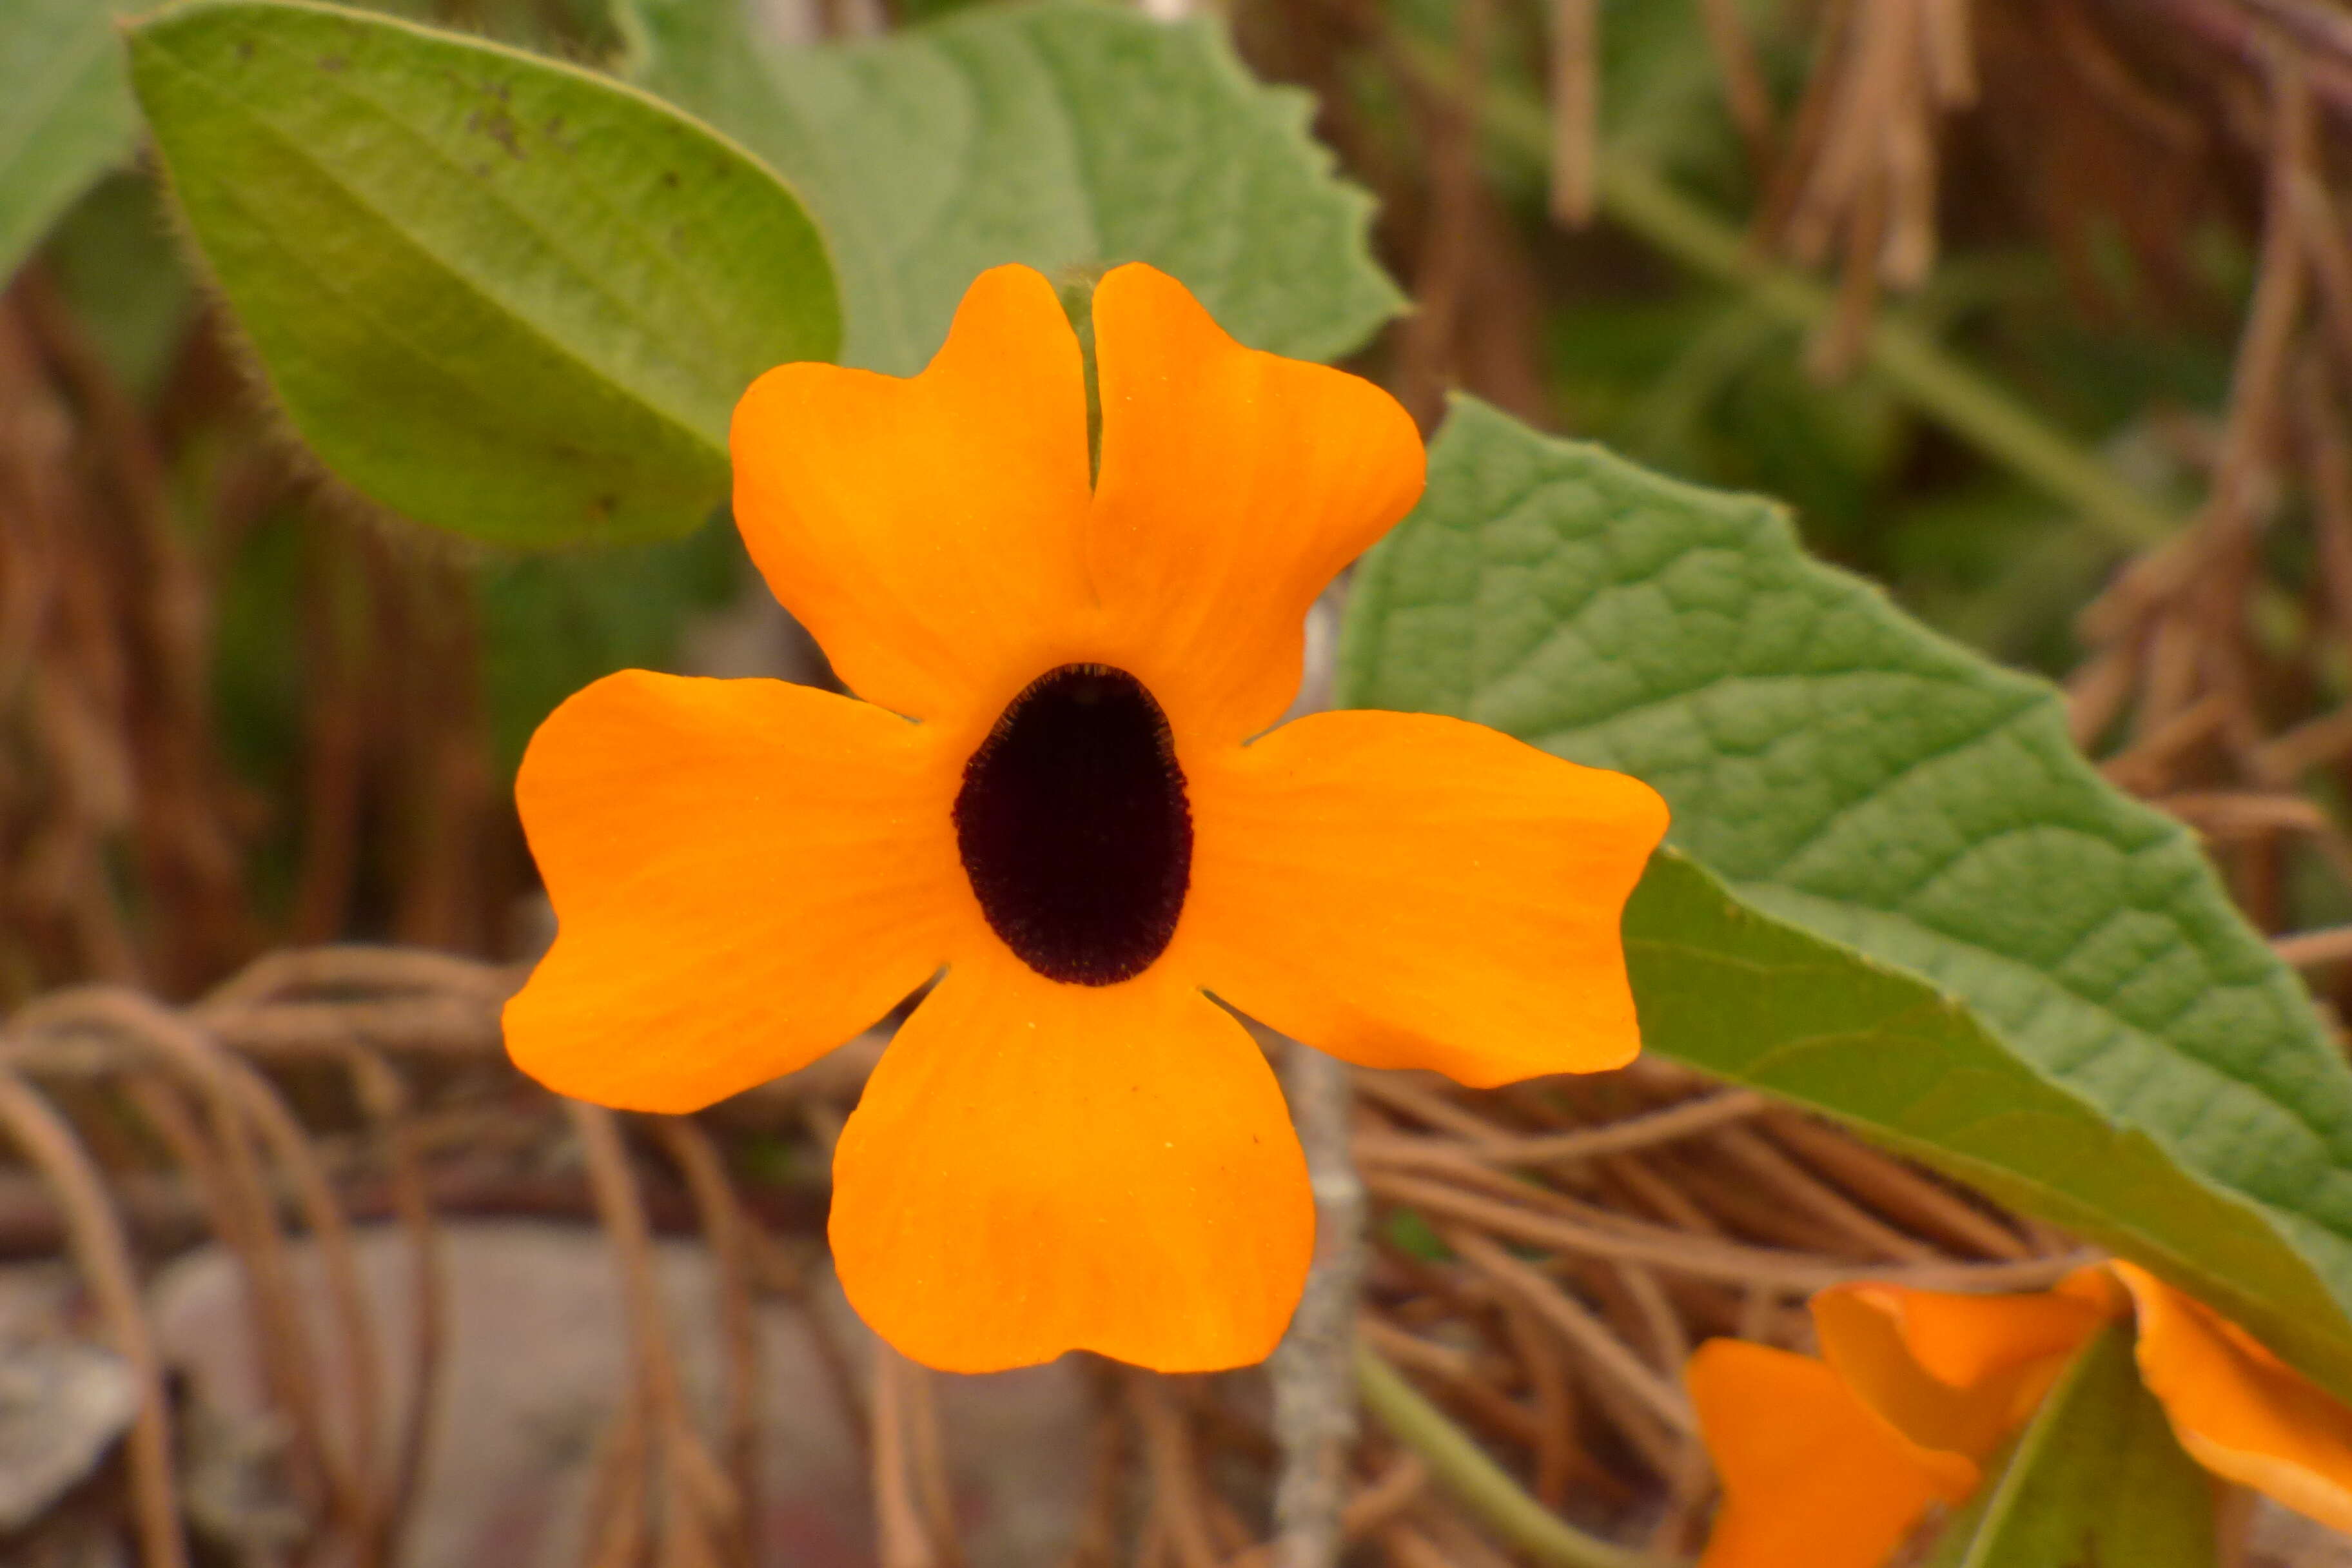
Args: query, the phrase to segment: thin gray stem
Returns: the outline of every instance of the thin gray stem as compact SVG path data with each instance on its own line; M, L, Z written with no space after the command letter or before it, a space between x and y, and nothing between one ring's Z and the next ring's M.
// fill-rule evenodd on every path
M1295 1040L1285 1050L1282 1081L1305 1152L1317 1208L1316 1256L1300 1305L1270 1363L1281 1467L1276 1499L1277 1568L1333 1568L1341 1547L1340 1511L1348 1497L1349 1459L1357 1432L1354 1329L1364 1267L1365 1189L1353 1166L1349 1149L1352 1085L1348 1066Z

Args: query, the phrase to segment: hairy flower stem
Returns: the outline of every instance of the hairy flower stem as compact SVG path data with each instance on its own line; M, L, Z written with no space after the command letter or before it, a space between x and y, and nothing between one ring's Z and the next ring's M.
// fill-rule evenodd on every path
M1342 1545L1339 1517L1348 1494L1349 1459L1358 1428L1354 1383L1355 1326L1364 1265L1365 1191L1349 1153L1352 1084L1346 1064L1293 1040L1285 1052L1282 1080L1308 1166L1316 1206L1316 1255L1302 1300L1270 1363L1281 1467L1276 1499L1276 1568L1332 1568Z

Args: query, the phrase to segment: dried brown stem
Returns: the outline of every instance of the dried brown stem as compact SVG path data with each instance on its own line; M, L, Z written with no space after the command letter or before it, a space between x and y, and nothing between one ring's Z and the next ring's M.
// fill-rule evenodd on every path
M1713 1141L1713 1146L1756 1180L1759 1192L1783 1199L1877 1256L1909 1261L1926 1261L1937 1257L1937 1249L1879 1220L1837 1189L1814 1175L1750 1130L1736 1127L1724 1129Z
M1746 142L1751 165L1759 171L1769 166L1775 140L1775 116L1769 90L1738 0L1700 0L1706 35L1733 120Z
M1688 1404L1678 1389L1644 1365L1604 1323L1535 1269L1484 1236L1466 1228L1454 1227L1444 1232L1454 1249L1553 1327L1584 1358L1633 1395L1648 1411L1678 1433L1695 1429Z
M613 1243L628 1320L632 1359L659 1461L663 1489L662 1521L665 1559L678 1553L692 1561L724 1562L718 1542L736 1536L741 1527L740 1506L727 1478L694 1430L664 1321L649 1229L616 1119L610 1110L567 1099L563 1103L574 1127L602 1221Z
M1376 1315L1363 1317L1359 1331L1383 1358L1435 1379L1455 1401L1467 1406L1480 1420L1533 1449L1545 1439L1537 1414L1509 1400L1480 1374L1471 1356L1457 1348L1427 1341L1400 1330Z
M1599 141L1598 0L1550 0L1553 25L1550 109L1553 135L1551 168L1550 209L1555 219L1580 227L1591 220L1597 204Z
M1760 1280L1792 1291L1808 1292L1855 1280L1882 1280L1928 1289L2024 1289L2045 1288L2092 1258L2086 1255L1984 1264L1857 1265L1729 1243L1627 1222L1595 1209L1592 1220L1572 1220L1484 1197L1439 1182L1373 1173L1366 1178L1376 1194L1433 1214L1468 1222L1490 1233L1601 1258L1626 1258L1668 1270L1743 1284Z
M298 1485L317 1485L347 1524L366 1518L361 1480L326 1434L309 1325L299 1307L274 1201L247 1133L254 1109L240 1075L247 1069L183 1017L136 994L105 989L65 993L23 1008L14 1022L32 1034L60 1015L72 1024L93 1027L178 1076L194 1090L206 1108L208 1131L198 1142L210 1152L225 1238L244 1263L247 1294L257 1317L257 1351L275 1398L298 1435L294 1454Z
M1126 1389L1129 1406L1142 1436L1145 1459L1153 1482L1154 1510L1162 1521L1178 1568L1220 1568L1222 1556L1212 1537L1197 1462L1186 1420L1170 1396L1168 1380L1149 1372L1131 1370L1127 1375Z
M0 1124L52 1185L68 1219L72 1249L119 1353L127 1361L140 1393L140 1409L130 1436L131 1476L137 1528L144 1568L187 1568L188 1559L178 1516L171 1420L158 1355L146 1321L129 1246L106 1197L102 1180L65 1121L34 1087L13 1070L0 1066Z
M1122 1375L1115 1367L1091 1356L1082 1357L1092 1413L1088 1445L1090 1473L1087 1497L1069 1551L1062 1561L1062 1568L1110 1568L1117 1560L1119 1521L1128 1467L1129 1425L1125 1413L1119 1384Z
M1566 1363L1557 1341L1543 1331L1540 1319L1523 1302L1507 1303L1506 1329L1530 1386L1537 1438L1535 1445L1534 1495L1548 1507L1557 1509L1565 1501L1570 1484L1580 1468L1576 1449L1576 1405L1570 1385Z
M1343 1534L1352 1542L1375 1533L1416 1500L1429 1482L1427 1466L1411 1450L1400 1450L1374 1479L1352 1497L1342 1513Z
M685 1178L713 1258L720 1311L720 1333L727 1370L724 1384L723 1445L742 1528L737 1550L746 1563L755 1560L757 1552L751 1525L758 1517L761 1362L749 1233L752 1222L738 1200L717 1148L700 1125L689 1118L662 1117L654 1121L658 1135Z
M397 1563L401 1540L438 1426L446 1331L446 1266L439 1232L434 1219L423 1155L404 1083L383 1058L363 1047L353 1046L348 1059L357 1098L383 1141L394 1213L407 1241L411 1276L411 1380L383 1490L386 1505L380 1525L380 1560Z
M911 1367L891 1347L877 1339L873 1345L872 1476L879 1568L936 1568L938 1560L926 1530L909 1479L909 1446L904 1384Z
M907 1417L909 1451L917 1493L922 1506L929 1538L940 1568L962 1568L964 1560L933 1376L928 1369L910 1362L905 1366L901 1385Z
M1863 1195L1881 1212L1953 1249L1974 1252L1991 1258L2025 1259L2031 1251L2013 1231L1930 1177L1801 1113L1780 1109L1769 1114L1761 1123L1767 1134L1849 1193Z
M1690 1136L1757 1114L1769 1102L1755 1091L1736 1089L1682 1102L1663 1110L1576 1131L1529 1136L1511 1136L1496 1130L1472 1142L1438 1144L1426 1138L1369 1133L1357 1136L1353 1150L1359 1161L1398 1168L1455 1163L1463 1158L1496 1165L1541 1165L1598 1156Z

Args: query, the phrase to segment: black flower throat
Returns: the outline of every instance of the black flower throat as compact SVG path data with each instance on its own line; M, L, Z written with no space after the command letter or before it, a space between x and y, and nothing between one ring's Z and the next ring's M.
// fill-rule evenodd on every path
M1148 969L1173 938L1189 884L1193 834L1186 789L1165 714L1148 689L1126 671L1097 664L1070 664L1044 673L1013 699L967 764L952 812L961 859L984 915L998 936L1030 967L1053 981L1098 986L1128 980Z

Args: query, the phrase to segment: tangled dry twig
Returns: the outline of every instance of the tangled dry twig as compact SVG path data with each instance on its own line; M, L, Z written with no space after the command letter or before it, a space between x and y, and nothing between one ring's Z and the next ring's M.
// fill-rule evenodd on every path
M229 1247L246 1278L252 1331L294 1438L287 1458L314 1541L336 1541L360 1563L394 1563L431 1439L444 1344L436 1211L497 1205L600 1221L612 1237L627 1309L627 1395L602 1445L590 1510L591 1563L755 1563L757 1298L800 1288L792 1249L814 1242L814 1215L781 1205L735 1173L729 1142L755 1130L805 1138L853 1100L878 1042L870 1040L702 1119L625 1118L527 1092L500 1053L496 1016L515 971L405 949L331 948L273 952L192 1005L172 1010L119 987L82 987L25 1007L0 1031L0 1118L59 1197L55 1212L101 1304L108 1333L150 1390L131 1458L145 1563L180 1568L166 1404L140 1299L135 1261L192 1240L191 1214ZM1463 1440L1524 1465L1535 1506L1667 1549L1686 1542L1708 1495L1677 1373L1691 1344L1713 1333L1800 1339L1804 1293L1860 1276L2010 1287L2045 1281L2078 1260L2063 1242L1821 1124L1655 1063L1614 1074L1475 1094L1411 1075L1355 1073L1354 1108L1333 1100L1374 1208L1358 1322L1367 1346L1424 1389ZM1270 1509L1277 1446L1246 1373L1205 1379L1122 1378L1104 1386L1097 1500L1072 1562L1094 1562L1128 1528L1139 1530L1145 1559L1192 1567L1276 1561L1248 1511ZM886 1560L950 1568L961 1556L929 1375L887 1356L866 1375L846 1373L867 1432ZM1339 1529L1402 1563L1481 1561L1479 1510L1432 1487L1441 1463L1391 1429L1370 1429L1339 1448ZM697 1230L714 1248L728 1396L707 1431L681 1395L671 1336L706 1327L671 1322L652 1279L655 1228ZM406 1385L387 1387L354 1258L354 1224L379 1218L408 1237L415 1337ZM150 1130L168 1169L101 1166L55 1105L58 1095L111 1094ZM583 1174L562 1192L520 1183L500 1194L478 1166L499 1142L575 1148ZM344 1082L358 1120L301 1113L320 1072ZM299 1234L324 1267L298 1271L288 1261ZM351 1411L394 1411L388 1441ZM1129 1518L1129 1476L1143 1477L1149 1503Z

